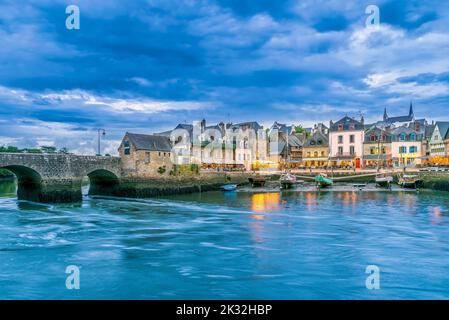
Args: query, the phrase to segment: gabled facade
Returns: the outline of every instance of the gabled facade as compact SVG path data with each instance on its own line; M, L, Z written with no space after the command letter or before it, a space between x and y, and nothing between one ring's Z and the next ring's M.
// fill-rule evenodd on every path
M405 126L394 129L391 133L392 135L392 142L391 146L392 150L392 159L395 167L415 166L423 164L425 154L423 146L424 134L421 132L416 131Z
M158 177L168 175L172 169L173 163L171 159L172 153L172 149L170 139L165 136L139 134L135 134L127 132L123 138L118 150L122 163L122 167L126 174L130 176L141 177Z
M433 132L432 132L429 144L430 146L430 157L443 156L448 156L447 141L449 138L449 122L445 122L437 121L435 125Z
M351 167L360 168L362 165L363 152L364 134L364 121L363 116L360 122L350 117L346 116L334 123L331 120L329 134L329 141L331 165L335 167Z
M373 126L367 130L366 130L364 139L363 162L363 167L368 168L380 167L384 168L386 167L390 167L392 163L392 148L391 150L392 137L390 131L376 126Z
M321 131L322 130L317 130L311 137L307 139L303 147L303 163L305 167L327 167L329 160L329 140L328 135Z

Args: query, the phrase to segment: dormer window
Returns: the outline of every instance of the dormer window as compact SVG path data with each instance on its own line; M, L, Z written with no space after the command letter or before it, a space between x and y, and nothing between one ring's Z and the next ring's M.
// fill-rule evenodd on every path
M125 140L123 143L123 148L125 156L126 155L130 155L131 151L130 149L130 145L129 141Z
M338 130L341 131L345 130L344 129L344 125L343 124L339 124L338 126Z

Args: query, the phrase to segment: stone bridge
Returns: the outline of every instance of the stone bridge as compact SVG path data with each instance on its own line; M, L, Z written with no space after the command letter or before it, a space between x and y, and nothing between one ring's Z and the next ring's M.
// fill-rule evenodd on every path
M81 186L83 177L87 176L90 180L90 194L107 195L112 194L113 189L119 186L121 175L121 171L120 158L116 157L83 156L59 154L44 154L0 153L0 168L7 169L15 174L18 180L18 198L22 200L28 200L40 202L70 202L82 200Z

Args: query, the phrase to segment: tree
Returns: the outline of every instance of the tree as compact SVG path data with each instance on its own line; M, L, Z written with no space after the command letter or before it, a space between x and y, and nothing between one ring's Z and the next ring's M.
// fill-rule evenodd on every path
M41 148L40 148L43 153L56 153L56 147L52 146L41 146Z
M62 148L58 151L58 153L65 154L69 154L69 152L68 148L64 147Z
M295 129L295 133L299 134L303 134L307 137L311 136L310 135L310 132L306 131L302 126L303 125L297 125Z

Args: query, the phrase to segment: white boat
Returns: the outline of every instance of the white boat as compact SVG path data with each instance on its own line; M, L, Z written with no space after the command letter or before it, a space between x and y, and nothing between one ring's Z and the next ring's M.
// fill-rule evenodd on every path
M393 177L390 175L377 175L375 179L376 184L381 187L390 187L393 182Z
M291 188L297 181L296 176L290 173L284 173L286 174L282 174L280 178L280 183L282 188L287 189Z

